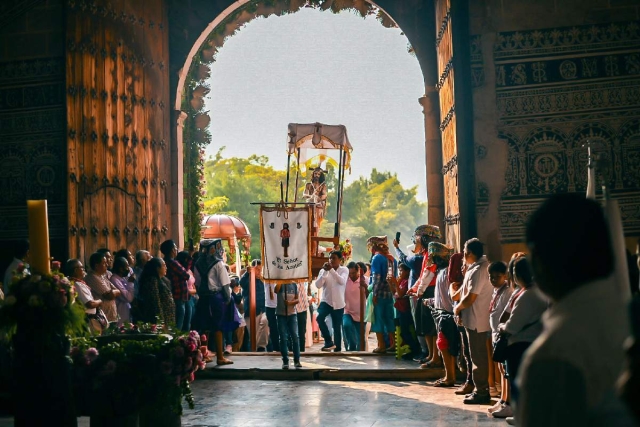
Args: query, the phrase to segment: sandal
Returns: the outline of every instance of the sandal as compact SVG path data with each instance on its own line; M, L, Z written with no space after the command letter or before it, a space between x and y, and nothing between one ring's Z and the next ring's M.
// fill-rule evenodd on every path
M382 353L386 353L387 349L385 348L377 348L373 350L373 353L381 354Z
M426 363L421 365L420 367L423 369L441 369L445 366L442 363L438 364L437 364L433 362L428 362Z
M453 382L440 381L433 384L433 387L448 388L455 387L455 381Z
M224 358L216 361L216 365L220 366L221 365L229 365L234 363L234 362L228 359Z

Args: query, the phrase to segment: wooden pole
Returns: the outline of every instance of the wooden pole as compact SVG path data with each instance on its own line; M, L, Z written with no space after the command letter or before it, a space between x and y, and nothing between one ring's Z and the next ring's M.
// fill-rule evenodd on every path
M337 195L336 218L336 223L334 229L334 237L339 238L339 231L340 225L339 223L341 199L341 192L340 190L343 177L342 168L343 170L343 148L344 147L340 146L339 159L338 182Z
M296 176L294 192L294 203L297 203L297 195L298 195L297 191L299 179L300 165L300 148L298 148L297 151L297 165Z
M256 334L257 329L256 320L256 271L257 265L256 267L248 267L250 274L250 288L249 286L250 296L249 300L250 302L250 333L251 351L253 352L257 351L257 338Z
M291 152L289 151L287 158L287 164L286 183L286 193L285 202L288 202L289 192L289 186L290 168L290 164ZM282 189L282 185L281 183L281 187Z

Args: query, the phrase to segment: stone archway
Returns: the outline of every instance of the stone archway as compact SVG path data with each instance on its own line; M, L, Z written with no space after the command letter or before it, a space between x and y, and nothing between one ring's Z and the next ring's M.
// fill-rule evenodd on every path
M219 8L215 10L202 10L199 26L202 30L196 37L195 28L191 23L188 39L191 45L185 43L178 55L185 60L181 68L174 70L171 87L174 112L172 118L173 156L172 174L174 178L172 183L174 199L180 201L187 199L186 205L197 209L198 203L194 195L200 194L197 181L186 175L189 182L181 181L186 176L182 160L186 156L196 163L203 161L198 156L202 147L208 142L208 137L202 128L210 121L206 115L198 112L203 104L202 99L208 91L203 87L193 87L193 80L204 80L210 71L203 62L212 61L217 48L221 46L227 36L233 34L241 26L258 16L294 12L305 6L331 8L335 11L348 8L356 8L363 16L373 9L379 11L379 19L384 26L400 27L408 39L421 67L426 87L425 93L430 94L419 99L425 115L427 182L429 213L429 222L443 226L444 212L443 206L442 149L439 129L439 106L436 88L437 77L436 56L433 48L436 32L434 3L430 1L416 1L401 5L396 2L382 0L375 3L368 0L328 1L306 1L302 0L276 1L258 1L241 0L234 2L218 2ZM199 216L187 211L181 202L172 207L174 230L181 230L175 236L184 242L185 236L181 224L199 224ZM189 138L200 142L200 147L193 148L185 144L185 131ZM179 61L172 50L172 61L174 68ZM204 126L192 126L199 121ZM183 191L186 185L188 189L186 196ZM198 55L205 61L195 60Z

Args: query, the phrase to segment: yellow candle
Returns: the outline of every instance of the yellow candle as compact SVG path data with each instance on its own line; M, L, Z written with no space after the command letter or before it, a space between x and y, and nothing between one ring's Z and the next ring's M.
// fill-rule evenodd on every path
M27 200L28 216L28 225L30 245L30 265L32 269L32 273L47 274L51 274L50 265L49 233L48 228L47 200Z

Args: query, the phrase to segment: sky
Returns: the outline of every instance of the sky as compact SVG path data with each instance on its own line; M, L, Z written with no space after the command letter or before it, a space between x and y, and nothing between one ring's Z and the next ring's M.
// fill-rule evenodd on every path
M424 140L424 117L418 100L424 93L423 77L416 57L408 53L408 41L398 28L385 28L373 17L364 18L346 10L337 15L330 12L305 8L294 14L254 19L227 41L217 54L216 62L211 65L210 92L206 99L205 107L212 119L209 128L213 138L206 155L214 155L220 147L226 146L222 157L246 157L252 154L267 155L271 165L279 169L286 169L287 123L320 123L345 125L352 145L352 174L346 177L347 184L362 175L369 176L372 169L394 172L405 187L418 186L418 198L426 202L426 182Z

